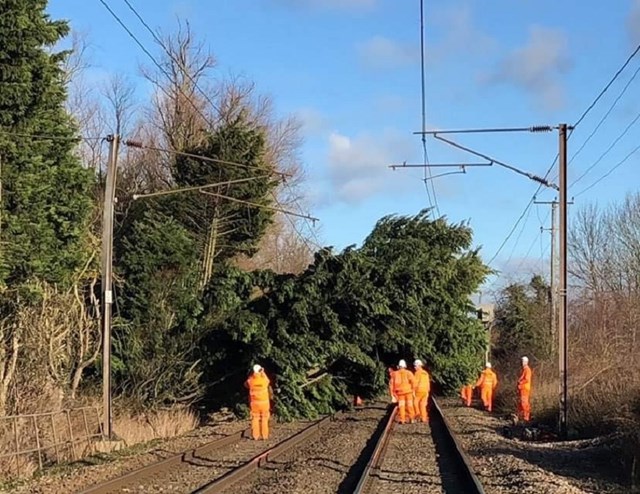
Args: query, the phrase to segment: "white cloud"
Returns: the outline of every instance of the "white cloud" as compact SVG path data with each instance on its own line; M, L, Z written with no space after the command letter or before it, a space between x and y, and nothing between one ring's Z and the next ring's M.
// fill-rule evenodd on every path
M403 43L381 36L375 36L364 42L358 45L357 50L361 60L364 65L370 68L377 69L394 69L420 62L420 54L419 47L414 44Z
M635 46L640 40L640 0L633 0L627 21L627 27L630 37L631 41Z
M302 126L302 129L305 135L313 134L317 134L327 130L328 122L325 116L317 110L312 108L301 108L295 112L295 116Z
M554 110L562 107L565 102L565 92L559 76L567 71L571 65L566 34L562 31L536 26L530 28L529 39L525 45L515 49L504 58L495 71L484 76L485 82L510 84L525 90L535 97L545 108Z
M296 8L305 8L317 10L323 9L340 10L369 10L377 6L379 0L272 0L274 3L283 5L287 7Z
M408 156L415 146L409 138L390 131L380 135L366 134L361 134L353 138L333 131L328 138L328 144L329 178L333 189L338 199L351 203L361 201L383 190L387 190L391 187L395 189L408 182L398 174L394 175L387 165L401 160Z
M426 54L427 58L436 61L450 57L460 52L464 52L477 55L484 55L493 51L498 44L495 39L482 31L475 25L471 5L459 5L438 11L434 15L434 23L445 28L446 35L440 40L431 46L427 46Z

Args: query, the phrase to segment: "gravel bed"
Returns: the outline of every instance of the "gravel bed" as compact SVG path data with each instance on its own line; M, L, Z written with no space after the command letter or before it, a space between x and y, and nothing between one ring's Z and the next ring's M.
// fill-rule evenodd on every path
M386 412L386 406L381 404L345 414L330 424L317 439L286 454L267 464L251 479L228 488L228 494L319 494L352 493L358 479L356 473L362 469L368 458L363 453L364 448L372 445L370 439Z
M136 493L189 493L221 476L230 470L239 466L265 450L275 445L295 433L308 426L312 422L296 422L274 425L268 441L256 441L244 437L240 442L233 444L228 447L195 457L188 465L183 464L151 479L146 479L139 485L132 485L120 491L130 494Z
M631 489L620 486L607 477L610 467L611 453L600 440L545 443L536 443L506 438L500 432L509 425L508 421L476 409L461 406L457 399L440 399L439 402L447 419L465 450L487 494L541 494L630 493Z
M440 468L445 466L440 463L431 429L428 424L416 423L412 424L395 424L391 434L385 454L379 469L372 473L373 481L371 492L380 494L393 493L406 494L427 492L431 494L438 494L449 492L443 484Z
M44 472L41 477L22 483L9 492L19 494L53 494L78 492L97 484L122 475L178 453L182 451L192 449L211 441L248 427L248 421L239 421L234 420L210 424L199 428L181 436L150 444L146 448L138 446L133 451L123 451L106 455L97 455L68 465L56 467Z

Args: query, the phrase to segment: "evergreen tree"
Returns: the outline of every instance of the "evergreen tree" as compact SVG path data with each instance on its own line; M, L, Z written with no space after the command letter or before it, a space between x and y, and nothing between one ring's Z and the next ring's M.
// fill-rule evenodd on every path
M52 52L51 47L69 32L66 22L51 20L45 12L46 0L3 0L0 18L0 154L2 186L0 284L14 286L34 278L56 283L65 283L82 262L82 243L91 202L89 191L92 175L81 166L73 151L77 143L77 130L64 108L66 94L61 67L66 52ZM56 137L52 138L29 137L30 134Z
M488 273L475 250L470 250L471 230L463 225L451 225L442 220L431 221L426 210L413 217L389 217L381 219L360 249L351 247L336 255L328 249L316 253L314 264L299 276L276 276L268 272L244 273L232 266L223 271L210 286L205 299L206 322L214 328L203 346L208 354L206 381L215 383L209 395L219 403L232 404L245 399L241 383L246 369L257 361L275 375L278 389L276 407L281 417L311 416L334 409L353 393L370 398L385 389L387 365L396 365L398 358L422 358L438 383L446 391L454 390L478 367L486 342L484 330L473 314L470 297ZM327 376L307 386L308 381L323 374Z
M548 357L552 354L553 338L550 332L550 287L540 275L534 275L529 284L515 283L511 284L502 290L496 309L496 332L498 336L494 353L497 358L507 358L513 360L515 356L524 354L540 358Z
M215 269L236 255L253 253L273 214L270 210L247 204L268 205L275 183L270 177L270 169L264 160L265 142L262 130L248 125L242 117L215 128L200 147L187 150L187 153L208 157L212 160L180 155L175 161L172 171L175 186L185 188L242 180L224 187L214 187L204 190L244 201L240 203L193 190L135 202L116 238L117 269L124 282L119 300L123 325L115 333L119 342L115 352L120 386L146 406L198 397L200 393L198 377L201 354L198 343L208 329L200 324L202 294L213 278Z

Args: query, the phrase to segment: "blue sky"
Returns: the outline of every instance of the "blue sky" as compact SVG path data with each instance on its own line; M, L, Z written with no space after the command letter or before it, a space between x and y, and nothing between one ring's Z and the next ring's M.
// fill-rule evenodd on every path
M389 214L412 214L429 205L421 170L389 170L387 164L422 161L420 137L411 134L421 127L419 0L130 0L152 27L168 31L175 27L177 16L188 19L195 33L204 40L218 60L220 74L241 74L255 81L260 92L273 97L279 115L296 114L303 123L302 156L308 178L307 189L314 215L320 219L322 242L340 249L363 240L380 217ZM591 1L511 0L432 0L425 2L427 127L441 129L574 123L640 41L640 0ZM440 213L455 222L469 221L485 260L491 260L538 186L536 182L496 166L433 179ZM138 66L150 62L97 0L51 0L49 10L54 17L71 20L72 28L88 34L92 46L94 79L113 73L126 73L145 90ZM578 194L614 167L637 146L640 129L637 123L568 193L576 196L574 209L593 201L606 204L638 189L639 151L587 192ZM533 206L491 265L509 277L526 276L535 270L548 270L550 234L539 229L549 227L549 206ZM457 141L530 172L543 176L556 155L558 140L555 134L525 134L467 135L454 137ZM599 130L569 166L570 183L588 169L640 113L639 81L634 80ZM575 131L569 142L570 158L588 137L640 65L639 55ZM160 50L121 0L107 0L111 7L154 54ZM429 139L429 155L432 162L474 162L478 159ZM555 191L542 189L537 200L553 200Z

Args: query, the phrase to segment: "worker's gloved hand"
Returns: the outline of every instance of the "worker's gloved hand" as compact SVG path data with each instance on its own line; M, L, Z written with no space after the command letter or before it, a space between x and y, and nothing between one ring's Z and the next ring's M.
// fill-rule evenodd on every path
M398 399L397 401L397 397L393 396L391 402L391 403L395 403L393 404L397 403Z

